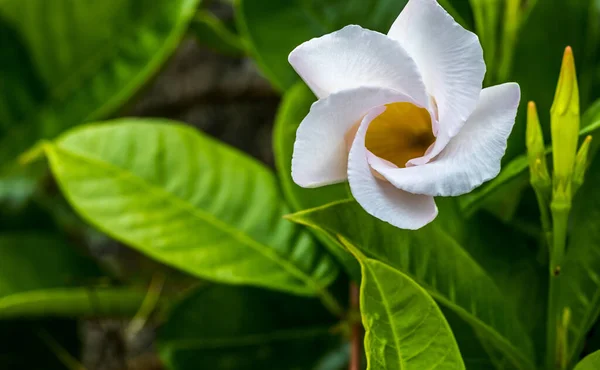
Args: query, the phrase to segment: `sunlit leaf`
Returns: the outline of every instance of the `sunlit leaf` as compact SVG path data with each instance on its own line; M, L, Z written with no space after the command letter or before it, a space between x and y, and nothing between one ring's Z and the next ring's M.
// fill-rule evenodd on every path
M360 300L361 314L365 331L365 348L369 370L386 369L414 370L425 369L465 369L457 343L447 322L439 308L431 296L413 280L399 271L379 261L366 257L350 243L341 238L342 242L356 257L360 262L363 274L360 290Z
M160 120L123 119L117 121L75 129L45 147L51 168L65 196L80 215L101 230L157 260L202 278L232 284L251 284L306 295L317 295L336 277L338 270L333 258L316 245L306 231L282 218L288 211L278 190L276 179L268 169L242 153L208 138L191 128Z
M376 259L406 274L427 290L436 300L458 314L496 347L520 369L533 369L534 359L532 342L519 320L512 306L488 273L455 239L436 223L430 225L417 231L408 231L395 228L370 216L355 202L345 201L302 212L289 216L293 221L342 237L370 258Z
M204 369L224 370L277 369L300 369L312 370L329 351L338 347L342 341L341 336L333 331L336 321L323 308L318 300L303 298L258 289L215 285L210 287L200 289L180 303L172 310L166 323L159 331L158 340L159 354L171 370Z
M574 370L595 370L600 368L600 351L597 351L585 357L582 361L578 363Z

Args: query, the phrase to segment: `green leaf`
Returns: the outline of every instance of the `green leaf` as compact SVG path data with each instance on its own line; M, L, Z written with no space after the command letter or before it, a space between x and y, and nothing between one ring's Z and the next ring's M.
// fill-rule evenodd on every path
M226 24L209 11L201 10L194 17L190 25L191 30L199 42L213 50L221 53L233 56L241 56L246 52L241 38L232 30L228 28Z
M277 172L279 177L284 196L294 211L298 211L323 205L338 200L347 199L350 195L346 184L339 184L315 188L303 188L295 184L291 176L291 162L297 129L303 119L308 113L311 105L316 99L314 95L303 82L298 82L284 94L276 117L273 135L273 147ZM360 280L360 268L356 260L327 235L313 230L315 235L336 257L355 281Z
M300 79L287 61L288 54L297 46L306 41L338 30L347 25L356 24L369 29L387 33L392 24L406 4L408 0L374 0L366 2L362 0L236 0L236 16L240 32L248 43L250 51L263 73L275 87L284 92ZM448 0L441 0L442 4L460 23L464 24L458 13L452 9Z
M365 348L369 370L396 369L402 370L417 369L465 369L457 343L447 322L436 303L427 292L405 274L383 263L365 256L349 242L340 237L341 242L353 253L360 263L363 276L360 289L360 303L362 320L365 328Z
M49 138L74 125L107 116L124 104L158 69L178 45L200 0L155 0L150 7L145 0L53 0L51 4L46 0L5 0L0 2L0 38L2 46L0 62L0 90L4 92L0 98L0 128L5 132L0 143L0 158L4 161L14 158L40 138Z
M98 315L131 316L136 312L144 298L146 292L131 289L113 288L98 288L93 286L101 276L97 267L92 261L77 253L59 238L37 232L29 234L0 234L0 319L19 317L62 316L69 317Z
M490 198L506 189L528 181L528 160L526 154L522 154L512 160L504 166L499 175L488 183L470 193L464 195L459 198L462 209L469 214L473 213L484 205ZM598 100L583 114L581 124L580 137L585 138L585 136L592 134L600 128L600 100ZM590 157L591 159L600 146L600 140L594 140L590 149ZM551 147L548 147L547 152L551 154ZM549 126L549 122L545 125ZM547 139L550 136L546 135Z
M519 369L534 369L534 359L532 343L526 331L521 325L515 312L492 278L472 256L436 222L418 231L401 230L371 217L355 202L344 201L288 216L293 221L342 237L370 258L378 260L406 274L422 286L439 302L455 312L495 346Z
M567 339L569 352L568 357L569 362L573 363L581 350L585 339L588 332L598 318L600 313L600 251L598 247L600 243L600 194L596 191L600 180L600 157L596 156L588 170L584 184L575 197L571 217L572 228L564 262L558 281L560 294L559 305L557 311L561 316L564 309L568 307L571 312Z
M585 357L582 361L578 363L574 370L597 370L600 366L600 351L597 351Z
M227 370L264 369L314 369L319 360L330 351L338 347L343 339L331 330L336 321L323 309L318 300L304 298L252 288L245 288L215 285L196 291L173 309L168 320L161 328L158 334L158 343L159 355L171 370L202 369Z
M338 269L333 259L314 243L309 233L282 218L288 211L278 190L276 179L268 169L240 152L202 135L193 129L164 120L122 119L112 122L75 129L45 147L51 168L65 196L82 217L106 233L157 260L202 278L232 284L251 284L306 295L320 294L337 276Z

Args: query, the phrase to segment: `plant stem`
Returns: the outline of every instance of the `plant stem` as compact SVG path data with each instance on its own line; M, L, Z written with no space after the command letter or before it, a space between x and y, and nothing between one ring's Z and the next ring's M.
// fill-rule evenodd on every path
M326 289L323 289L319 291L318 295L321 301L328 311L335 316L340 318L344 316L345 312L344 308L340 304L334 296Z
M565 369L565 348L566 334L561 324L559 307L560 301L560 270L564 259L566 243L568 220L571 205L570 200L562 199L554 199L551 204L551 209L554 229L553 232L553 244L550 255L550 273L547 324L547 370L561 370Z
M351 339L351 352L350 357L349 370L359 370L360 368L361 353L362 349L361 340L361 325L360 321L356 320L352 322ZM359 312L359 288L357 284L351 281L350 286L350 308L351 312Z

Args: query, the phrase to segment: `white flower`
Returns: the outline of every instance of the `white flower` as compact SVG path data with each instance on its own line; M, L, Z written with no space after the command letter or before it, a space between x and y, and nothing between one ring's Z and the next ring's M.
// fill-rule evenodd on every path
M289 62L318 97L298 129L292 162L292 178L301 187L316 187L348 180L353 196L368 213L397 227L416 230L430 222L438 215L433 196L457 196L468 192L499 173L508 138L513 126L520 97L520 88L515 82L482 89L482 83L485 73L482 48L476 35L464 29L434 0L410 0L386 35L354 25L304 43L290 53Z

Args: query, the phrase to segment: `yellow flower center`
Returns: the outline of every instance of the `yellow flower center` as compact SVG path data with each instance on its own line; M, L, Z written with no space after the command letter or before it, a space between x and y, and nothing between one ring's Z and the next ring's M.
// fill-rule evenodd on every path
M411 103L401 102L386 105L386 110L371 122L366 135L366 148L374 154L379 157L393 163L402 169L410 159L421 157L429 147L435 140L432 130L432 126L430 114L426 109L418 107Z

